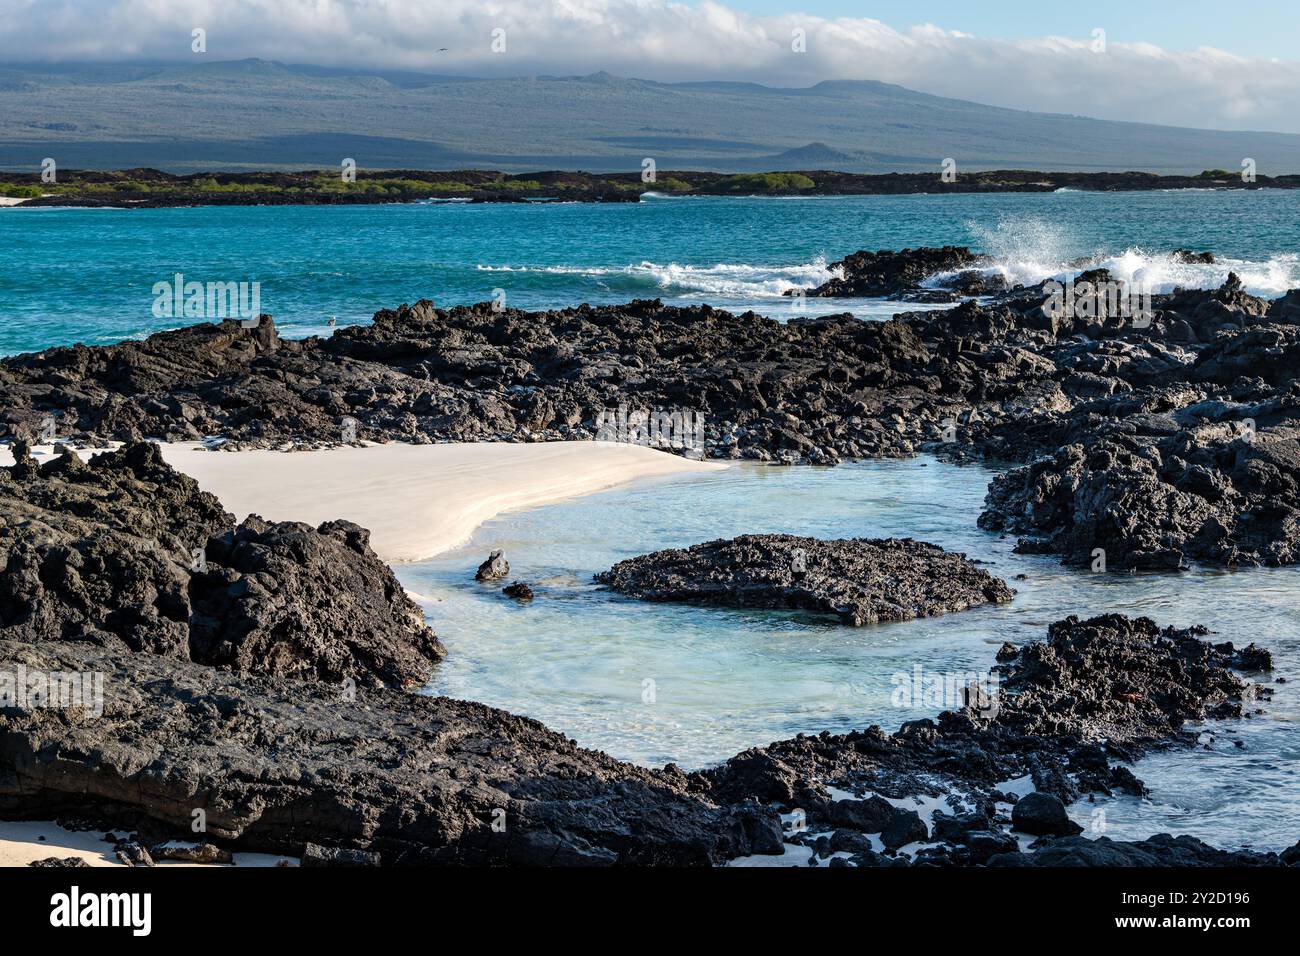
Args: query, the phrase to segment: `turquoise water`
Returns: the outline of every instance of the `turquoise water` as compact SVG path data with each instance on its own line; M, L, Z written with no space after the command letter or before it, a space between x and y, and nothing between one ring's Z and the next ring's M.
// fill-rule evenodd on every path
M876 722L889 729L941 707L897 705L897 675L983 672L1001 641L1032 641L1065 614L1143 613L1164 624L1206 623L1227 639L1270 646L1288 677L1260 718L1214 727L1204 749L1155 755L1136 769L1154 791L1151 800L1120 798L1103 804L1111 837L1187 831L1223 846L1287 847L1297 838L1300 613L1296 608L1297 569L1162 576L1097 575L1063 569L1049 558L1012 555L1011 544L974 527L990 473L921 459L820 469L744 467L641 484L492 521L463 550L398 572L406 586L427 597L427 617L451 651L431 689L529 714L586 744L641 763L700 766L798 732L842 731ZM1258 294L1275 296L1300 283L1300 193L1262 191L796 199L658 199L623 205L420 205L364 207L243 207L153 210L0 209L0 355L64 344L115 342L186 322L153 316L153 285L181 271L189 281L260 282L261 304L289 335L327 334L330 315L343 324L366 322L374 311L427 296L444 305L482 301L501 288L511 306L540 308L652 296L789 317L796 304L780 292L826 279L828 262L858 249L963 243L998 257L995 268L1018 282L1077 271L1081 256L1160 288L1218 285L1231 268ZM1020 591L1013 603L940 618L856 629L788 614L639 604L594 589L590 576L626 556L745 532L782 531L830 537L894 535L918 537L983 559ZM516 574L539 588L536 603L519 606L471 580L473 568L492 547L504 547ZM899 310L894 302L808 301L808 313L845 310L873 320ZM1167 253L1181 247L1213 250L1226 260L1215 266L1179 265ZM1086 825L1095 806L1081 803L1074 811Z
M1254 291L1276 295L1300 281L1300 191L1209 192L794 198L648 198L637 204L568 204L215 207L187 209L0 209L0 247L7 251L0 275L0 355L58 344L115 342L183 323L153 316L153 285L181 273L190 281L260 283L261 303L290 335L325 334L331 315L341 324L367 321L376 310L426 297L445 305L487 300L500 288L511 306L538 308L656 296L785 316L793 306L780 292L826 279L826 264L855 250L958 243L996 254L1012 279L1035 280L1060 272L1077 256L1094 255L1127 272L1146 267L1154 284L1218 284L1227 269L1176 266L1160 255L1181 247L1209 249L1230 258ZM848 310L875 318L898 310L892 303L809 301L808 312Z
M589 746L647 765L703 766L797 733L842 732L876 723L890 730L945 708L893 695L920 665L923 675L985 673L1001 643L1043 639L1048 624L1065 616L1122 612L1180 626L1204 622L1220 640L1257 641L1273 650L1280 674L1290 675L1260 717L1215 725L1207 749L1179 750L1146 758L1134 769L1153 791L1149 801L1126 797L1072 808L1085 827L1101 807L1112 838L1141 838L1157 832L1188 832L1220 845L1281 849L1296 842L1300 807L1300 684L1300 612L1295 603L1300 569L1173 575L1096 574L1063 568L1049 557L1014 555L1012 542L974 527L991 472L981 467L959 467L923 458L819 468L741 465L719 472L644 482L562 504L501 517L481 527L467 546L433 561L397 569L404 584L423 599L429 621L449 649L430 690L527 714ZM1012 603L929 619L858 628L789 613L651 604L626 599L593 586L590 576L627 556L741 533L778 531L819 536L910 536L967 553L1010 582L1018 592ZM513 578L532 582L539 596L522 606L473 579L474 568L493 547L505 549Z

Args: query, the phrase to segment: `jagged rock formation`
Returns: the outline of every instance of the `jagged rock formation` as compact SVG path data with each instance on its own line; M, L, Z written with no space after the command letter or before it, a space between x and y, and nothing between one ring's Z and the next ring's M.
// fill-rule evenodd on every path
M985 604L1010 602L1014 592L1003 582L964 557L927 543L898 539L825 541L813 538L771 534L746 536L657 552L622 561L595 579L621 593L644 600L745 607L794 609L833 615L854 626L932 616Z
M897 252L886 250L876 252L860 251L831 264L832 278L821 285L805 291L806 295L816 297L876 297L907 298L922 292L921 282L937 274L956 272L988 264L989 260L965 247L945 246L940 248L924 247ZM961 284L964 289L987 288L976 282L974 272L966 276Z
M207 838L243 849L300 855L308 843L377 852L387 864L443 863L543 865L706 864L746 853L780 850L780 824L774 812L753 805L722 807L688 790L681 772L644 770L579 747L538 723L481 705L378 688L349 693L323 682L241 675L177 658L110 650L80 642L21 643L0 638L0 661L7 670L100 672L105 676L104 714L90 720L78 709L0 709L0 817L90 816L127 826L167 824L189 838L195 810L204 811Z
M0 638L27 642L78 641L117 651L141 651L214 665L240 672L373 684L422 683L445 651L391 571L370 549L368 531L348 522L329 522L316 529L300 523L268 523L252 515L239 526L214 497L164 463L156 445L139 443L83 461L69 449L45 467L37 467L22 444L16 445L16 464L0 474Z
M1125 765L1152 748L1193 743L1183 724L1197 719L1240 717L1253 701L1269 698L1269 689L1242 679L1231 670L1268 671L1272 662L1264 650L1203 642L1204 629L1161 630L1149 619L1108 615L1084 621L1071 617L1050 626L1046 641L1000 651L995 692L972 695L971 705L907 723L891 735L876 727L841 735L804 736L745 751L723 765L696 774L697 786L721 802L752 794L763 804L802 812L808 827L786 839L814 844L819 833L834 832L826 851L851 848L853 832L882 833L897 805L888 801L917 796L948 796L952 814L936 813L932 833L915 833L913 842L937 844L920 850L916 862L969 865L990 862L997 854L1016 851L1004 838L1013 823L1014 800L998 788L1027 775L1041 795L1037 803L1070 802L1087 792L1142 792L1142 785ZM1058 816L1030 811L1019 815L1037 833L1077 832ZM860 865L895 862L874 854L858 853ZM827 787L860 795L858 800L833 800Z

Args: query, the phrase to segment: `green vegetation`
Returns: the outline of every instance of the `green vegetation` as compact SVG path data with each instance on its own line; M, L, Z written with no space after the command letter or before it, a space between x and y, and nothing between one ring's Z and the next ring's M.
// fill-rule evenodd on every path
M799 173L775 172L771 173L750 173L727 176L720 181L714 189L730 192L784 192L799 191L814 188L816 184L811 178Z
M37 198L42 195L42 191L39 187L26 185L11 185L0 184L0 195L9 198L24 199Z
M1223 169L1214 169L1212 170L1206 170L1199 174L1200 178L1215 179L1230 178L1236 174Z

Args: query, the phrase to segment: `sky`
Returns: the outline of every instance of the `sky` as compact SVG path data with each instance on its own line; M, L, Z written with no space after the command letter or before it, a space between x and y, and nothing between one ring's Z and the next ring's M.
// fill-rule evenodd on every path
M986 38L1010 40L1047 36L1089 36L1093 27L1104 27L1112 40L1145 41L1170 50L1189 50L1209 45L1246 57L1294 59L1300 57L1300 2L1225 3L1220 0L1089 0L1085 2L1064 2L1049 0L878 0L874 3L855 0L803 3L786 0L737 0L732 7L764 16L802 9L826 17L871 17L899 30L923 21Z
M1200 0L1090 0L1085 2L934 0L859 2L844 0L444 0L0 0L0 62L165 60L189 63L257 57L291 63L485 76L570 75L606 70L621 76L665 81L740 80L775 86L808 86L824 80L871 79L996 106L1184 126L1300 133L1300 0L1217 4ZM192 30L205 30L205 50L193 53Z

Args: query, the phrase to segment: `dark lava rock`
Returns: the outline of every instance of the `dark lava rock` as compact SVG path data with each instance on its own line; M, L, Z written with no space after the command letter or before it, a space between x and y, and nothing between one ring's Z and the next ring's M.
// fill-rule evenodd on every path
M0 477L0 638L30 642L79 641L116 651L143 651L236 670L367 684L422 683L445 651L390 569L370 550L368 531L348 522L328 522L315 529L300 523L267 523L253 515L238 527L216 499L167 465L155 444L139 443L82 462L71 450L39 469L24 455Z
M509 573L509 564L502 551L498 549L491 552L488 558L478 567L475 577L477 581L493 581L505 578Z
M93 720L77 708L0 709L0 817L42 818L69 813L135 822L143 818L188 831L196 809L206 811L206 834L234 849L298 855L306 843L379 853L385 863L421 863L601 865L614 863L703 865L779 846L780 823L774 810L751 805L724 806L693 790L680 770L645 770L579 747L535 721L476 704L382 688L360 689L354 700L324 682L237 674L179 658L109 649L85 642L47 642L39 646L0 638L0 669L97 672L105 676L104 712Z
M115 854L120 861L127 866L155 867L156 863L148 849L139 843L132 840L124 840L115 845Z
M1013 829L1034 835L1070 836L1081 833L1083 828L1071 820L1062 801L1056 796L1045 793L1034 792L1026 795L1014 805L1012 813Z
M312 843L306 843L300 865L306 867L344 867L348 868L367 867L375 867L381 865L380 854L368 851L330 847L325 847Z
M195 844L170 842L154 845L149 851L154 860L174 860L199 864L234 864L233 853L209 843Z
M928 832L917 811L900 808L894 808L894 812L881 834L882 842L887 849L896 849L928 838Z
M1082 564L1103 548L1112 568L1174 569L1195 560L1218 565L1292 563L1300 556L1300 494L1295 483L1300 411L1300 289L1270 303L1247 293L1234 274L1220 288L1155 295L1143 316L1099 292L1059 309L1048 285L995 292L975 280L988 271L969 249L862 253L828 294L848 293L855 284L874 293L918 295L917 282L943 271L952 289L988 297L947 310L902 314L887 322L863 322L848 314L777 321L700 306L671 307L656 299L530 314L483 304L440 311L427 301L377 313L370 325L344 328L324 340L280 341L268 316L248 330L236 322L193 326L110 347L54 349L0 360L0 428L16 439L38 435L52 418L58 438L76 441L227 438L224 448L338 444L344 418L356 419L360 434L381 442L591 440L611 410L685 412L702 416L705 457L813 464L932 451L956 460L991 459L1023 465L994 482L981 524L1025 538L1024 549L1055 552ZM1096 283L1114 280L1095 268L1080 276ZM693 455L698 442L668 449Z
M849 827L867 833L881 833L894 817L895 807L883 798L874 795L865 800L849 799L836 801L831 805L829 817L836 825Z
M1215 848L1193 837L1159 834L1142 841L1119 842L1103 836L1096 839L1074 836L1058 839L1031 853L1009 853L993 857L987 862L991 866L1102 867L1207 867L1272 866L1284 865L1277 854L1248 851L1227 851Z
M531 586L524 582L515 582L503 589L503 593L507 596L519 601L530 601L534 599L535 595Z
M936 546L906 539L857 539L830 541L787 535L748 535L630 558L595 576L596 580L623 594L645 600L683 602L744 607L796 609L835 615L853 626L929 616L1010 600L1015 593L1000 579L977 567L961 554L948 553Z
M1018 852L1019 843L1011 834L996 830L972 830L967 833L963 845L972 864L981 865L987 863L991 857L1000 854Z
M919 291L922 281L938 273L966 270L988 261L965 247L946 246L941 248L923 247L896 252L885 250L877 252L860 251L832 264L830 268L835 277L820 286L805 291L806 295L818 297L896 297Z
M1214 645L1199 639L1204 629L1161 630L1150 620L1108 615L1084 621L1071 617L1050 626L1046 640L1028 644L997 668L996 709L945 711L936 720L913 720L891 735L876 727L840 735L801 736L741 753L723 765L697 772L698 787L723 804L755 796L761 802L784 808L808 807L810 816L836 827L876 826L892 808L886 801L829 801L825 787L902 796L951 792L974 806L989 807L1005 781L1031 775L1038 791L1068 803L1085 792L1114 784L1109 764L1135 760L1148 749L1194 745L1195 736L1182 728L1188 721L1242 716L1242 704L1268 690L1246 682L1231 671L1246 659L1228 643ZM977 820L936 812L935 838L959 843Z
M79 857L67 857L63 858L55 857L50 857L39 860L33 861L28 864L29 867L44 868L77 868L88 867L91 865Z

